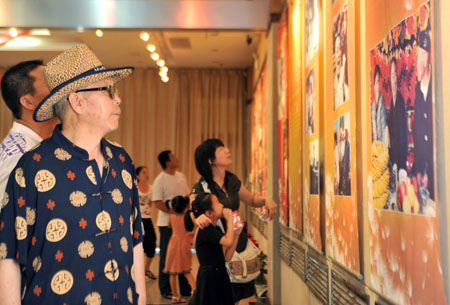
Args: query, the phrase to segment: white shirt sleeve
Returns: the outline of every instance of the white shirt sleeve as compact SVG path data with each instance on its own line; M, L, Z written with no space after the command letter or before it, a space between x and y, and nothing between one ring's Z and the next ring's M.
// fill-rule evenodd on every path
M15 155L11 157L6 160L8 161L1 164L2 169L0 171L0 203L2 202L7 184L10 175L22 155ZM1 210L1 203L0 205L0 212Z
M161 182L161 176L158 176L155 180L153 184L152 191L152 201L158 201L163 200L163 188Z

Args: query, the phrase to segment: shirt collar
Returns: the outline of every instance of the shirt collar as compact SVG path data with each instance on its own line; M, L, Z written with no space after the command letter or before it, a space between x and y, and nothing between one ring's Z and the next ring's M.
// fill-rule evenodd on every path
M78 159L83 159L81 160L89 161L89 156L88 152L84 149L75 145L61 133L62 128L62 124L58 124L55 128L52 137L60 146L74 157ZM103 137L101 143L101 148L104 158L109 161L112 157L111 150L111 146Z
M40 143L43 139L34 131L30 128L25 125L20 123L16 121L14 121L11 130L13 132L24 134L28 137L35 141L36 143Z

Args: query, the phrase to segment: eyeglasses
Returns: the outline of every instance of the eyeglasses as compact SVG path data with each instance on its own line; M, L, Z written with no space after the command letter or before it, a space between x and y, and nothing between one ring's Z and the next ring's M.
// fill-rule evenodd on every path
M112 100L115 96L115 95L119 96L119 89L113 86L110 86L106 87L90 88L84 89L80 89L74 92L76 93L90 91L108 91L110 97Z

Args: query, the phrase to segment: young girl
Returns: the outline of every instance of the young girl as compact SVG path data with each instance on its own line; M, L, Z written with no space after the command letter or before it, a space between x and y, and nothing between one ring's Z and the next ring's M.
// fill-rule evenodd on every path
M151 207L152 187L149 183L150 176L148 168L144 166L139 166L141 167L136 168L136 174L138 183L138 187L140 207L141 214L144 231L144 238L143 245L145 256L145 275L151 279L156 279L156 277L150 270L151 263L153 258L155 254L156 242L156 236L152 221L151 214Z
M237 230L233 230L233 215L231 209L225 208L214 194L206 193L201 193L195 199L192 205L192 209L195 217L205 214L211 221L211 225L203 229L198 231L196 239L196 250L200 266L197 277L197 290L195 300L195 305L234 305L233 294L228 274L225 265L225 261L229 261L232 257L235 250L242 227ZM218 220L223 217L226 219L226 234L216 225Z
M184 213L189 204L189 197L176 196L172 201L172 205L176 214L170 214L169 228L170 227L174 230L168 245L164 272L170 274L170 285L172 293L172 303L181 303L185 302L181 298L178 292L177 279L178 274L184 274L193 291L195 288L195 281L190 271L191 271L192 256L191 252L192 238L189 232L186 231L184 221Z

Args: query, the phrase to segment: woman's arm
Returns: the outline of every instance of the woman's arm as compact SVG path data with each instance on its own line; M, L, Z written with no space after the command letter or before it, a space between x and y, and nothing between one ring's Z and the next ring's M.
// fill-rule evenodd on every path
M220 244L225 247L229 247L232 246L234 240L233 217L231 209L225 208L223 210L223 215L226 221L227 226L227 230L225 234L220 240Z
M229 247L223 247L225 259L226 262L229 262L232 258L238 243L239 239L239 237L243 229L243 226L241 226L238 230L234 230L234 235L233 244Z
M269 217L272 221L273 217L277 214L278 207L277 205L271 197L255 196L246 189L244 185L241 185L239 192L238 191L239 199L242 201L246 204L253 207L265 207L269 213Z

